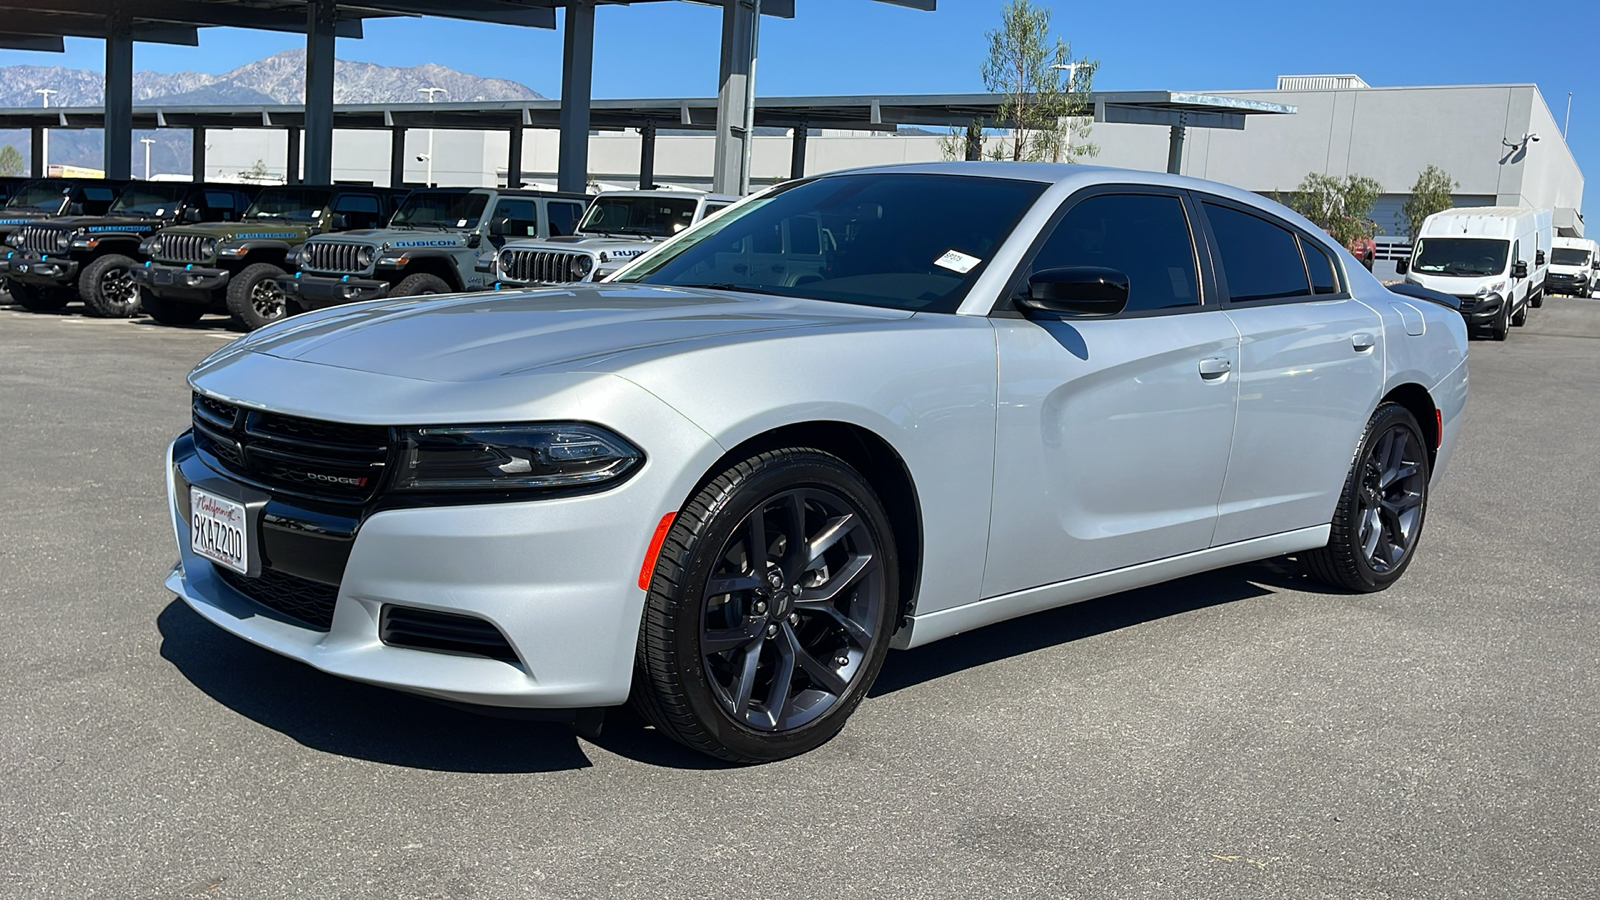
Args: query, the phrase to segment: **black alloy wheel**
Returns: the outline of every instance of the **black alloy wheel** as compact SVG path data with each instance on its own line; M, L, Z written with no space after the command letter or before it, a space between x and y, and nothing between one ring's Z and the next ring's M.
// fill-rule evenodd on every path
M1399 404L1385 403L1373 415L1341 495L1327 545L1306 557L1311 573L1330 584L1361 592L1381 591L1400 577L1413 558L1425 518L1432 464L1414 416Z
M897 565L892 532L877 496L859 474L839 459L815 450L792 448L763 453L724 472L694 498L673 524L655 571L642 627L634 703L657 729L693 748L730 761L756 763L789 757L819 746L837 733L875 679L885 657L897 610Z
M115 254L109 254L95 259L84 268L79 280L79 293L90 315L105 318L126 318L136 314L142 309L140 286L132 279L131 270L136 263L131 257Z

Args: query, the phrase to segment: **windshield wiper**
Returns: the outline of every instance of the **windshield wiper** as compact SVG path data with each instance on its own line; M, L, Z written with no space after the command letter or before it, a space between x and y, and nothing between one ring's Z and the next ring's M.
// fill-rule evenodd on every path
M768 289L752 285L745 285L726 282L717 282L713 283L697 283L662 285L666 286L688 288L736 291L773 296L790 296Z

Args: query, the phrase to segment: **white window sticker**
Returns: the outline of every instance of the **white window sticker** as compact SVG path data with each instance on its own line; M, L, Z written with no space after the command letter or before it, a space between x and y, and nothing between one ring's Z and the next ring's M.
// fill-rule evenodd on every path
M465 227L469 224L467 219L463 218L464 219L459 219L456 227Z
M963 274L968 272L982 261L978 258L954 249L951 249L934 261L935 265Z

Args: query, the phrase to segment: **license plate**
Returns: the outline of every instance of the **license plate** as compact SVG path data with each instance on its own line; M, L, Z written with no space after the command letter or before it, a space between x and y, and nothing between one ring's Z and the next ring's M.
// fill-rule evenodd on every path
M242 503L217 496L191 486L191 547L196 554L242 574L248 573L250 558L246 509Z
M174 282L173 274L168 271L158 269L152 272L152 282L158 285L170 285Z

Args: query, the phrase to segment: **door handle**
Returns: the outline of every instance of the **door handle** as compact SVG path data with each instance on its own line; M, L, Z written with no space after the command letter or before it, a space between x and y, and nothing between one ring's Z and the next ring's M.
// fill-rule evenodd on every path
M1354 350L1358 352L1364 352L1371 349L1375 346L1375 338L1372 333L1359 332L1352 335L1351 339Z
M1200 360L1199 365L1199 373L1204 378L1212 379L1224 376L1231 371L1231 361L1225 357L1214 357Z

